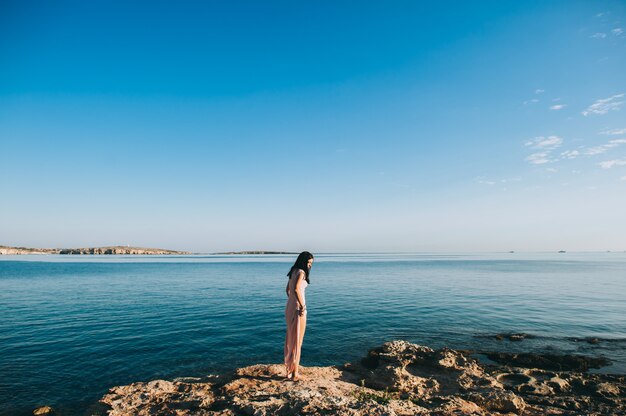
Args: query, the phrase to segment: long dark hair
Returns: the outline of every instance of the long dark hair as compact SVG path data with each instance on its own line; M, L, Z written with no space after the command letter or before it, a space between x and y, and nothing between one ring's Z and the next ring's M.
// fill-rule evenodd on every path
M305 279L309 285L310 284L309 275L310 271L308 265L308 260L315 258L311 253L307 251L302 251L298 256L294 264L287 275L290 279L292 272L296 269L302 269L305 273Z

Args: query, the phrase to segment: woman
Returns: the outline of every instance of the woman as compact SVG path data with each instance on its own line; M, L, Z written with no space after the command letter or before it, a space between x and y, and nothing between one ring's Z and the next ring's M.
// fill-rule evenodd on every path
M306 327L306 320L307 316L305 296L305 289L310 282L309 277L310 270L314 259L313 255L306 250L300 254L287 275L290 278L287 284L286 291L288 298L285 313L287 328L284 350L284 358L287 379L298 381L300 377L298 370L301 352L301 347Z

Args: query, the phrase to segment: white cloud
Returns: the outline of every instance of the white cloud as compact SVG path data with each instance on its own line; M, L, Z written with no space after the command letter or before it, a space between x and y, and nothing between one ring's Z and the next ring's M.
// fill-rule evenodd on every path
M505 184L514 182L518 182L522 181L522 177L516 177L497 179L490 179L483 176L478 176L480 177L475 177L474 180L478 183L484 185L492 186L500 184ZM506 188L505 188L501 188L499 189L506 190Z
M556 161L559 158L551 160L549 156L552 151L553 150L561 146L563 139L557 136L539 136L525 142L525 146L534 149L540 150L528 156L525 160L532 164L538 165Z
M569 150L561 153L561 157L569 159L573 159L579 156L580 154L581 153L577 150Z
M543 164L551 162L548 158L549 152L538 152L533 154L532 154L526 158L527 161L532 164Z
M511 177L513 178L508 178L500 179L500 182L503 183L518 182L522 181L522 178L520 177Z
M607 34L605 33L599 32L590 36L591 38L602 39L606 38L607 36Z
M616 129L606 130L602 132L598 133L600 134L607 135L617 135L626 134L626 128L622 128L624 129Z
M605 152L609 149L604 146L598 146L587 149L585 152L585 154L591 156L601 154Z
M619 179L622 181L626 181L626 176L623 176Z
M619 110L624 101L618 101L618 99L623 98L625 94L621 93L608 98L598 100L592 104L584 111L581 113L585 116L592 114L600 114L600 115L608 113L610 111L614 111Z
M621 28L614 28L616 29L612 29L611 32L613 35L618 36L622 35L623 31L623 29Z
M558 169L554 168L546 168L546 170L547 172L554 173L558 171Z
M542 89L536 89L535 92L535 94L540 94L546 91Z
M567 106L564 104L557 104L559 105L554 105L549 107L551 111L552 110L560 110Z
M591 156L604 153L608 150L612 148L616 147L622 144L626 144L626 139L613 139L615 140L610 140L608 143L590 148L585 151L585 154Z
M522 103L525 105L526 105L530 103L536 103L540 101L537 99L530 99L532 100L527 100Z
M614 159L616 160L611 160L600 162L599 165L600 166L604 169L609 169L615 166L621 166L626 165L626 159Z
M526 142L524 146L531 147L537 149L553 149L558 147L563 143L563 139L557 136L550 136L546 137L542 136L538 136Z

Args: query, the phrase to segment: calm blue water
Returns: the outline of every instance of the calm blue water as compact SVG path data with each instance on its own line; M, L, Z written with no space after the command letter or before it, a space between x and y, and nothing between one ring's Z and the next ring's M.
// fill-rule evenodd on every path
M173 257L79 256L3 256L0 261L0 414L28 414L39 405L50 404L64 414L87 414L89 407L112 386L144 380L202 375L257 363L281 363L282 359L286 273L295 256L195 256ZM340 364L363 356L368 349L390 339L403 339L435 347L476 348L499 350L548 350L608 356L615 364L600 371L626 373L626 253L566 254L418 255L318 255L311 274L311 284L307 289L308 321L302 356L302 365ZM538 337L521 342L497 341L487 335L508 331L530 333ZM570 337L596 337L608 339L597 345L573 341Z

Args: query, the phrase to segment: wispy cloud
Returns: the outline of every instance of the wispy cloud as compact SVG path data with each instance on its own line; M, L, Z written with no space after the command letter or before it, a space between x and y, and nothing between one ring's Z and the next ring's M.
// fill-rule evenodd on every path
M601 39L603 39L607 37L607 34L602 32L598 32L590 36L590 38Z
M535 94L540 94L546 91L543 89L536 89L535 92Z
M548 159L549 153L550 152L538 152L530 155L525 159L529 162L529 163L538 165L541 164L549 163L551 159Z
M600 154L604 153L608 150L626 143L626 139L614 139L605 144L589 148L585 152L585 154L591 156Z
M602 146L596 146L598 147L593 147L586 150L585 153L586 155L591 156L597 155L606 152L607 148L606 148Z
M491 186L493 186L497 184L503 184L522 181L522 177L515 177L499 179L489 179L483 176L480 176L473 179L480 184Z
M618 94L608 98L602 99L597 100L592 104L584 111L581 113L585 116L592 114L598 114L600 115L608 113L610 111L616 111L620 109L623 103L620 99L624 97L624 93Z
M626 159L616 159L612 160L609 160L601 162L598 164L604 169L609 169L615 166L621 166L626 165Z
M505 183L518 182L522 181L522 178L518 176L517 177L505 178L500 180L500 183Z
M557 136L550 136L546 137L542 136L538 136L526 142L524 146L530 147L536 149L553 149L558 147L563 143L563 139Z
M621 28L616 28L611 30L611 33L616 36L621 36L623 33L623 29Z
M579 156L580 154L581 153L577 150L569 150L561 153L561 157L564 158L569 159L573 159Z
M564 104L556 104L558 105L553 105L548 108L551 110L560 110L567 106Z
M581 146L578 149L566 150L556 154L556 149L560 147L564 142L562 138L557 136L539 136L525 142L524 146L537 150L525 158L527 162L533 165L541 165L555 162L599 155L604 153L611 149L622 145L626 145L626 138L614 139L600 145L588 148ZM602 168L607 169L617 165L626 164L626 159L621 160L610 160L599 163ZM551 172L550 167L546 171Z
M550 159L551 151L559 147L563 144L563 139L554 135L552 136L539 136L529 140L524 143L525 146L539 151L535 152L524 159L531 164L536 165L544 164L556 161L557 159Z
M626 181L626 176L623 176L619 179L622 181Z
M624 129L616 129L606 130L599 133L599 134L606 135L619 135L626 134L626 128L622 128Z
M540 101L539 100L535 98L533 99L527 100L522 103L525 105L532 103L536 103Z

